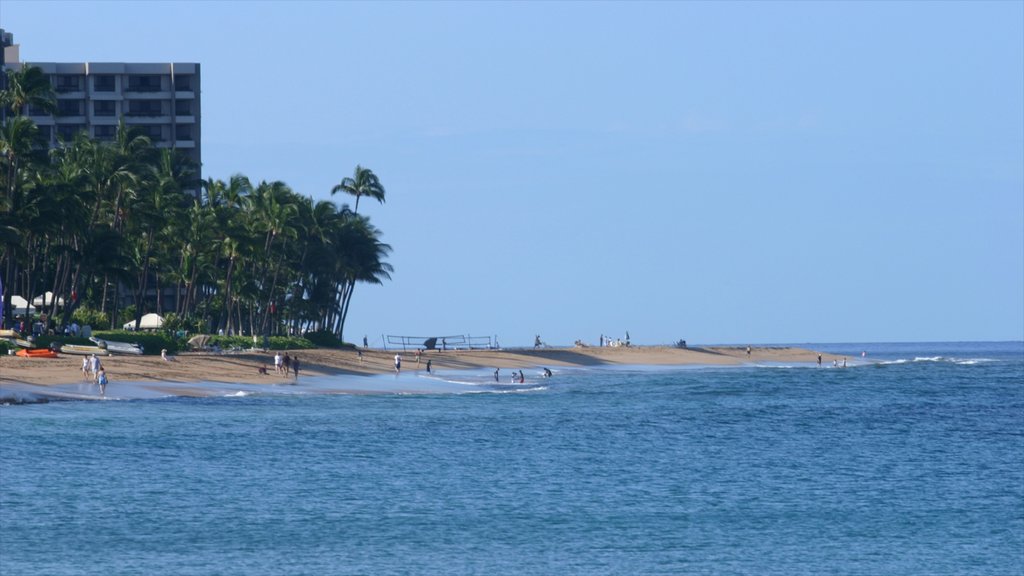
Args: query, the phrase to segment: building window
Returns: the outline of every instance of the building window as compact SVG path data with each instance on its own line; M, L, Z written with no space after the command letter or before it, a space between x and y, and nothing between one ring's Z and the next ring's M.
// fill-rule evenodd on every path
M128 91L133 92L156 92L161 90L161 75L130 75L128 78Z
M111 125L96 125L93 127L94 131L94 138L103 141L112 141L116 136L117 126Z
M37 135L38 139L38 143L43 146L48 146L52 137L53 127L49 125L44 125L42 126L38 126L38 131Z
M66 125L57 125L57 137L65 142L71 142L77 133L85 130L87 128L82 124L66 124Z
M174 78L175 90L183 92L189 92L193 91L192 84L192 75L176 75Z
M42 117L49 116L51 114L38 107L30 104L26 106L28 116L44 116Z
M83 101L74 99L64 100L57 100L57 116L79 116L83 115L82 109Z
M175 134L176 140L181 141L192 141L192 125L176 125Z
M94 91L99 92L114 92L116 84L114 75L96 75L94 78Z
M116 103L113 101L98 100L94 101L94 110L93 112L95 116L112 116L116 115Z
M149 116L149 117L162 115L162 110L161 101L155 100L128 100L129 108L127 114L129 116Z
M158 125L140 125L132 127L137 129L141 134L149 138L153 142L159 142L164 140L163 135L162 126Z
M78 75L56 75L55 78L56 82L55 91L59 93L82 91L81 82L82 76Z
M191 102L188 100L175 100L175 114L178 116L191 116Z

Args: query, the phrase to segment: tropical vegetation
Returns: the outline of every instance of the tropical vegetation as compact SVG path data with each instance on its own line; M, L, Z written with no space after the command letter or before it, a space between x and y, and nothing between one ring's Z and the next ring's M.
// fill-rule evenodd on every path
M199 181L195 167L173 149L159 147L121 121L113 139L101 142L81 133L51 150L41 141L39 128L25 112L27 107L52 112L56 107L54 90L38 68L27 66L7 73L7 88L0 92L4 115L0 141L0 273L3 284L3 317L8 328L12 325L12 295L54 294L42 308L54 325L68 325L75 313L102 319L115 329L152 311L173 319L175 327L192 331L241 335L325 333L340 340L356 285L381 283L393 272L386 259L392 250L368 217L357 213L359 197L367 196L384 203L384 189L375 173L360 166L330 192L343 191L356 197L356 208L301 195L281 181L252 181L242 174Z

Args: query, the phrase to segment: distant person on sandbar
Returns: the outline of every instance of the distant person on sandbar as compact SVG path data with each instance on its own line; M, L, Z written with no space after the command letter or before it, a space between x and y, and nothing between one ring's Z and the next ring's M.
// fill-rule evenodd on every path
M442 351L446 351L446 338L442 338Z
M87 381L91 381L89 363L91 357L85 356L83 358L81 370L83 374L83 378Z
M746 348L746 355L749 357L751 354L751 348L752 347L748 346Z
M363 340L363 348L368 348L368 340L366 335L364 335Z
M522 370L520 370L519 373L519 383L524 383L525 381L525 376Z
M535 341L534 345L535 349L541 347L542 344L541 339L539 335L535 335Z
M300 362L298 356L295 356L292 361L292 369L294 373L294 377L297 382L299 376L300 366Z
M282 363L283 367L283 374L288 377L291 367L291 359L289 355L285 353Z
M416 364L419 365L422 351L420 348L416 348L415 356Z
M363 356L362 349L358 349L357 347L357 355L360 362L364 361L363 360Z
M274 357L274 361L275 373L280 374L282 368L283 358L280 352L276 351Z
M395 368L396 373L400 372L401 368L401 356L400 354L396 354L394 358L394 362Z
M820 368L822 364L822 354L819 353L817 357L817 364Z
M494 374L494 378L496 382L499 382L499 370L501 369L495 369Z
M428 359L426 365L426 371L429 375L431 372L432 360L430 359Z

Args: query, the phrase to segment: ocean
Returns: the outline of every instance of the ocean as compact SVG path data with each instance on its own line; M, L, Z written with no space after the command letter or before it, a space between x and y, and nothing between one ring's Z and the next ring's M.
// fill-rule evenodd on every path
M441 373L442 384L417 394L382 393L350 395L226 393L224 397L61 402L0 407L0 575L234 574L479 574L1024 575L1024 343L982 343L805 345L849 356L848 368L774 364L736 367L629 367L564 369L526 387L494 382L482 373Z

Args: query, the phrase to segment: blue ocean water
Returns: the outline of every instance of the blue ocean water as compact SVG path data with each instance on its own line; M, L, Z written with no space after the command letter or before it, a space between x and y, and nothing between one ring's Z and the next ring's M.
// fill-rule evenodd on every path
M64 402L0 407L0 575L40 574L786 574L1012 575L1024 573L1024 343L808 345L851 357L849 369L770 365L720 368L634 368L561 370L539 387L480 386L478 394L261 395L106 402Z

